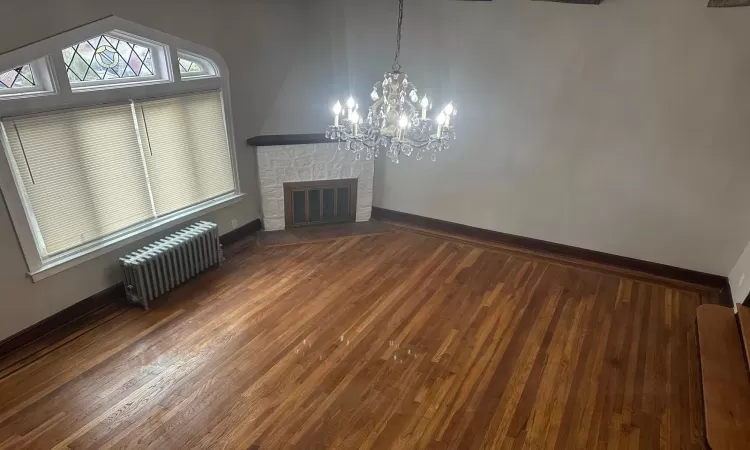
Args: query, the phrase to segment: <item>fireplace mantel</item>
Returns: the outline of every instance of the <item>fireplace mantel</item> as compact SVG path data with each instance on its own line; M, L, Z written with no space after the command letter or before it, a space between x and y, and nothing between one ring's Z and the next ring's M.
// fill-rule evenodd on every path
M314 144L331 143L330 139L325 137L323 133L318 134L295 134L273 135L263 135L257 136L247 139L247 145L255 147L270 146L296 145L309 144Z

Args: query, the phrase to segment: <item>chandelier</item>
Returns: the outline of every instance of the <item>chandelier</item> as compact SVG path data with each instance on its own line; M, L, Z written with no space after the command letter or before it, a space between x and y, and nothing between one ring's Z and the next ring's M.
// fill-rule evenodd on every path
M358 103L351 95L345 104L345 109L339 101L333 106L334 124L327 127L326 138L345 143L345 149L354 153L357 161L363 157L367 160L377 157L382 148L393 163L399 163L399 159L402 154L408 157L414 154L417 160L421 160L428 153L432 161L437 160L437 153L449 148L449 141L455 138L453 119L457 112L452 103L448 103L437 115L434 120L428 118L428 110L432 108L430 100L425 96L420 99L416 86L408 80L407 74L402 72L399 62L403 13L403 0L399 0L399 11L397 41L397 47L391 73L385 73L383 81L375 84L370 95L373 102L364 118L360 112Z

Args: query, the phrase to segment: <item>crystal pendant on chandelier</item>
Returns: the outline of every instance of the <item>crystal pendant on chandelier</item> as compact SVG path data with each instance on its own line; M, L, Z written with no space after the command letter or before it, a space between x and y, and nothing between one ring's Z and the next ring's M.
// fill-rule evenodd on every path
M359 106L352 96L343 105L339 101L333 107L334 125L328 126L325 137L345 143L346 149L353 152L357 161L363 157L367 160L377 157L381 148L393 162L398 163L401 155L410 156L414 153L415 159L420 160L429 152L431 161L436 161L437 153L449 147L449 141L456 138L453 123L457 112L452 103L448 103L437 115L434 120L428 118L428 111L432 105L426 96L420 97L416 86L408 80L407 74L402 72L398 59L400 52L401 30L403 18L403 0L399 0L399 16L396 54L391 72L384 74L384 80L375 84L371 93L372 104L364 118L359 111Z

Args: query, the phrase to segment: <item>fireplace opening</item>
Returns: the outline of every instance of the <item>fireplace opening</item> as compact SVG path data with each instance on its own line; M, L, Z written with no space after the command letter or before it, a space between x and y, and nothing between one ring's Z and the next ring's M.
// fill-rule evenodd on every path
M284 190L285 222L287 228L309 226L330 223L354 222L356 217L357 179L342 179L340 180L327 180L304 182L289 182L283 184Z

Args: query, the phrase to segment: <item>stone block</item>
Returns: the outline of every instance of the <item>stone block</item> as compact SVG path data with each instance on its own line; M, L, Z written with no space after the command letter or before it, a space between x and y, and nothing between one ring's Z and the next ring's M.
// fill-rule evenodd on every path
M260 170L270 168L270 162L266 154L258 154L258 159L257 157L259 171Z
M281 208L279 208L279 203L277 200L264 198L262 202L262 207L264 216L272 217L277 216L284 216L283 200L281 203Z
M259 168L259 176L262 177L275 177L277 172L273 169L267 169Z
M292 167L294 162L290 159L273 159L271 162L271 166L274 167L278 168L287 167Z
M294 160L294 166L299 168L304 167L308 167L312 165L313 163L313 158L309 156L304 156L306 157L300 157Z
M313 179L316 180L322 180L327 179L327 171L325 165L319 164L315 164L313 167Z
M260 185L261 187L265 187L274 186L278 184L278 181L276 177L260 177Z
M283 217L279 218L278 217L270 218L264 217L264 227L266 231L274 231L281 230L285 229L285 221Z
M304 168L302 169L298 169L297 172L297 177L299 181L311 181L313 178L313 173L311 168Z
M295 158L297 158L311 155L315 152L315 147L312 143L308 145L304 145L294 146L292 151Z
M284 196L283 187L269 187L271 188L264 189L262 193L262 197L274 200L282 199L283 201Z

